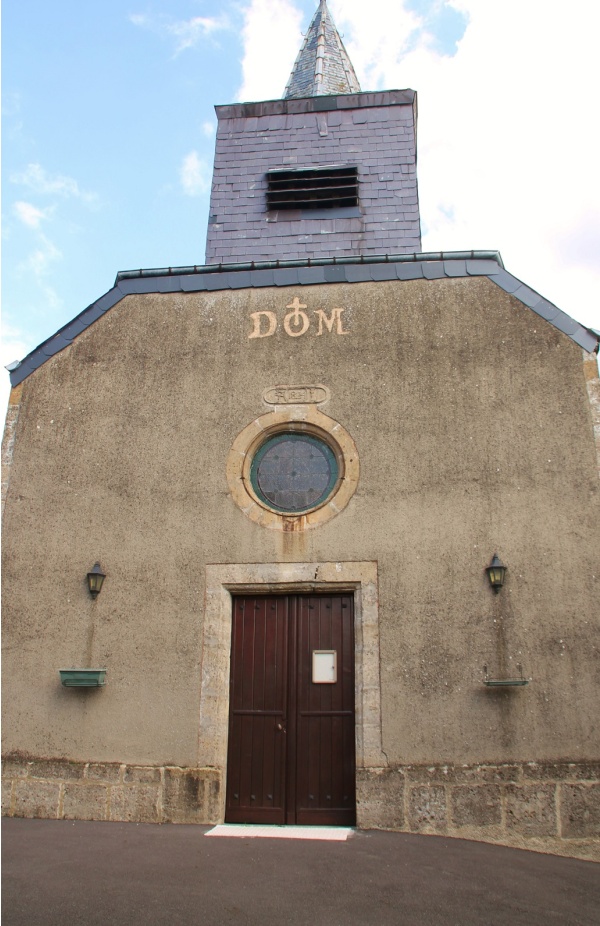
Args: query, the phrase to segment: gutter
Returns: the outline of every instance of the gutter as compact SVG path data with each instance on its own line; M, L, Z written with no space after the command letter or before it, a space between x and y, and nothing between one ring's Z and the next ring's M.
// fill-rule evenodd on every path
M473 250L450 252L446 251L359 256L327 257L285 260L226 263L122 271L118 273L115 279L115 287L121 280L164 276L217 273L243 271L285 269L324 266L337 266L386 263L411 263L450 260L493 260L504 270L504 265L499 251Z

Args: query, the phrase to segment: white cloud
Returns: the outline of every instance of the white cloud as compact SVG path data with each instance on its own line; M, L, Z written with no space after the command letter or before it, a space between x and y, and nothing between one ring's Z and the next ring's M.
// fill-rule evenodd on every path
M419 184L422 214L425 224L424 249L499 248L509 269L586 324L600 323L600 271L595 250L581 247L581 237L590 233L590 215L600 216L600 189L596 181L596 128L589 116L595 106L595 28L583 35L580 25L586 15L581 0L573 0L568 16L536 0L525 3L507 0L500 9L480 0L461 0L461 7L469 14L469 23L455 56L447 58L419 48L388 69L386 79L403 74L419 92ZM595 310L583 296L582 280L596 302ZM573 234L580 241L565 248L566 240Z
M304 38L302 29L306 30L316 9L316 2L307 19L292 0L251 0L244 8L244 23L243 32L244 54L242 63L243 81L237 96L242 101L281 98ZM381 81L385 82L384 75L391 61L396 61L405 51L414 33L423 23L416 13L405 10L400 0L375 0L366 4L361 0L330 0L329 7L356 70L363 74L363 89L372 89ZM428 45L425 33L422 42Z
M600 31L600 7L585 0L571 0L568 13L544 0L506 0L499 6L486 0L432 0L418 5L418 13L401 0L329 0L329 5L364 90L411 87L419 91L418 168L424 250L500 249L508 269L583 323L600 329L600 268L596 245L600 212L600 185L597 181L597 109L597 36ZM299 14L290 0L252 0L246 9L243 99L268 99L281 93L300 45ZM439 37L443 17L455 10L464 16L464 35L440 48ZM272 67L273 33L292 43L293 53L280 51Z
M185 20L174 20L171 16L161 15L153 16L145 14L130 14L129 19L136 26L147 29L162 37L175 40L175 54L197 45L201 40L217 31L228 28L228 21L225 16L215 17L202 17L198 16Z
M168 26L168 32L176 38L177 42L176 52L195 46L200 39L220 29L224 28L224 20L218 20L213 18L197 17L193 17L189 20L183 21L176 21Z
M189 196L198 196L204 194L210 189L211 175L211 169L207 162L200 158L196 151L192 151L184 157L180 170L180 180L185 194Z
M3 117L13 117L21 113L21 94L16 91L9 91L2 95L1 109Z
M568 17L560 7L538 0L505 0L501 7L486 0L435 0L417 5L400 0L328 0L330 8L364 90L413 87L419 94L418 169L424 250L500 249L508 269L588 326L600 328L600 269L597 245L600 220L600 185L597 181L597 121L590 116L597 111L597 36L600 31L600 7L585 0L571 0ZM272 99L281 96L302 41L301 28L309 24L292 0L251 0L244 7L243 82L237 97L242 100ZM452 20L455 34L440 41Z
M36 207L32 204L24 201L16 201L13 206L13 210L19 220L25 225L34 229L38 229L42 221L48 218L50 209L43 210Z
M62 258L62 252L58 249L54 243L43 234L39 233L37 247L30 253L26 259L19 264L17 269L21 272L25 272L30 273L39 280L45 275L50 265L56 261Z
M399 63L416 41L418 48L426 49L432 44L422 18L414 11L407 9L402 1L370 0L368 4L357 0L333 0L329 5L331 13L343 39L344 44L357 73L362 90L397 88L398 82L388 83L390 73L397 73ZM399 85L406 86L406 82Z
M244 9L244 23L243 32L244 54L242 63L243 81L238 93L238 100L247 101L281 98L303 39L300 29L302 22L302 14L290 0L252 0Z
M211 137L215 134L216 128L216 124L211 121L207 121L202 124L201 128L203 133L207 137Z
M39 163L29 163L24 171L14 172L10 175L11 183L25 187L38 194L63 196L76 198L88 204L92 204L97 201L97 194L85 191L80 188L76 180L70 177L58 174L49 174Z

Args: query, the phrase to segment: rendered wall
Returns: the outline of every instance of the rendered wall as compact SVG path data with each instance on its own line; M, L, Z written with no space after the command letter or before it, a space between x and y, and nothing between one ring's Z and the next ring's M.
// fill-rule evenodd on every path
M580 348L486 279L456 279L197 293L129 296L23 382L4 518L4 752L12 760L7 766L7 812L27 815L208 821L216 815L224 771L207 763L199 723L206 564L377 563L382 763L359 773L359 823L430 832L448 832L590 856L600 831L597 724L599 491L592 420ZM288 532L262 528L244 514L231 499L224 469L232 443L249 423L273 409L262 399L266 389L281 384L323 384L331 394L319 410L342 424L355 441L360 461L360 482L345 511L317 528ZM60 688L58 668L89 664L108 668L106 689L79 693ZM492 675L514 674L517 661L532 683L522 689L490 691L482 683L484 662ZM508 566L506 587L495 597L483 571L495 551ZM95 603L85 588L85 574L98 558L108 576ZM304 335L283 324L298 296L310 323ZM273 312L277 329L266 337L268 317L253 314ZM319 331L319 310L334 322Z

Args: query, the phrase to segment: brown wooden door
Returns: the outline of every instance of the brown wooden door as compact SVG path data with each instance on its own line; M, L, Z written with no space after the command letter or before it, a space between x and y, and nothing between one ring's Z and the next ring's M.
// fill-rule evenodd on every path
M228 822L291 824L354 825L355 817L354 626L352 594L330 595L247 596L234 598L233 613L226 816ZM313 651L335 652L337 681L322 683L313 681Z

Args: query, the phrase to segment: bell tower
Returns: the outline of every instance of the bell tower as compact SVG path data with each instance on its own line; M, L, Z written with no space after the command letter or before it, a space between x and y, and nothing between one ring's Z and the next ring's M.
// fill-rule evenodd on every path
M205 263L248 262L414 253L420 251L420 224L416 170L416 92L409 90L362 92L353 67L324 0L320 0L281 100L216 106L218 124Z

